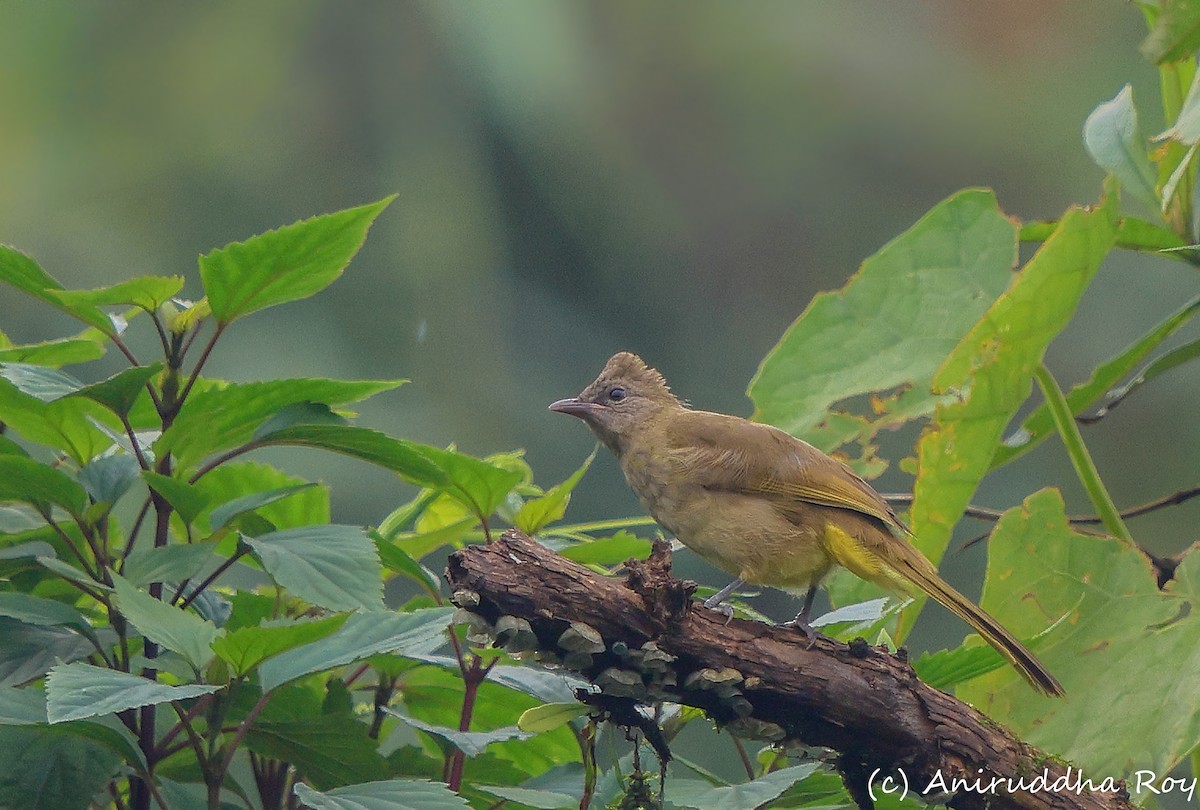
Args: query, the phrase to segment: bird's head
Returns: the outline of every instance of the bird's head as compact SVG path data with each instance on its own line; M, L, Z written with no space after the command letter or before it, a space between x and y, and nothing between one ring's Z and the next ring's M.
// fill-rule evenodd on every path
M621 351L610 359L598 377L576 397L557 401L549 406L550 410L575 416L583 420L604 444L619 455L628 444L629 440L670 410L681 408L681 403L671 392L661 374L648 366L637 355Z

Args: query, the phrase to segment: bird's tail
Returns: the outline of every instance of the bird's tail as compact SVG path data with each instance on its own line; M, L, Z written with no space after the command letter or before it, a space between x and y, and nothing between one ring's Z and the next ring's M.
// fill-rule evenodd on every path
M1059 682L1033 654L994 618L942 579L932 564L913 548L911 554L921 559L904 559L898 573L967 623L1007 660L1038 691L1049 696L1063 696L1065 692Z

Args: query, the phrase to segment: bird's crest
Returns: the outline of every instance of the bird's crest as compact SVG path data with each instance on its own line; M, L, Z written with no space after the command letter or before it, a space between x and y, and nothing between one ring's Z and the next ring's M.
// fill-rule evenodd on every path
M670 394L670 390L663 376L656 370L650 367L638 356L629 352L619 352L611 357L600 375L598 381L614 381L618 380L636 384L651 390L658 389L664 394Z

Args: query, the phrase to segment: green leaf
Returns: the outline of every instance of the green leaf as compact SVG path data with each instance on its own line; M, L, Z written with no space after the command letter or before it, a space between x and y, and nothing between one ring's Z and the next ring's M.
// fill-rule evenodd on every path
M257 627L243 627L214 640L213 651L232 666L237 675L246 675L261 662L281 653L324 638L342 627L348 618L348 613L315 620L286 620Z
M80 338L62 338L30 344L17 345L7 344L0 332L0 362L32 364L56 368L63 366L90 362L104 357L104 346L97 341Z
M1098 166L1116 177L1122 186L1153 211L1159 211L1159 201L1155 189L1156 175L1147 151L1147 142L1140 129L1131 86L1127 84L1113 99L1096 107L1086 120L1084 127L1084 140L1087 151Z
M138 745L137 738L115 717L110 716L94 720L79 720L57 725L55 731L93 740L102 744L143 773L147 771L145 758ZM3 685L0 689L0 725L43 725L47 724L46 693L38 688L18 688Z
M523 479L520 471L501 468L488 462L463 454L430 446L414 445L421 453L432 461L441 469L448 480L448 486L444 487L445 492L474 510L480 518L486 518L501 504L509 493Z
M296 783L294 792L304 806L316 810L465 810L470 807L465 799L451 791L446 785L422 780L401 780L397 779L354 785L323 792L315 790L302 783Z
M52 505L62 506L74 515L80 515L87 506L87 494L81 486L64 473L59 470L37 462L30 458L10 454L0 455L0 502L13 501L30 504L40 511L48 511Z
M1150 32L1139 48L1144 56L1156 64L1182 60L1193 54L1200 46L1200 0L1163 0L1159 7L1158 12Z
M542 496L526 501L516 513L514 523L519 530L533 536L545 526L562 518L569 503L571 493L587 471L597 455L595 448L581 466L563 482L553 487Z
M1200 296L1196 296L1128 347L1119 355L1096 367L1088 381L1073 388L1065 397L1073 413L1080 414L1120 380L1132 371L1141 360L1200 311ZM1006 438L997 449L990 468L995 469L1023 455L1056 431L1047 403L1041 403L1024 421L1018 430Z
M393 196L374 203L312 218L226 246L200 257L199 263L201 276L212 313L222 326L257 310L309 297L323 289L337 279L361 246L374 219L393 200Z
M83 397L97 402L122 417L126 416L133 407L138 397L146 393L146 384L161 372L164 365L160 362L147 366L137 366L126 369L101 382L82 387L68 395Z
M1083 772L1120 776L1142 768L1166 775L1200 743L1200 616L1194 608L1200 598L1200 554L1187 551L1171 582L1161 591L1142 551L1115 539L1075 533L1067 523L1060 494L1045 489L1004 514L991 536L982 606L1019 637L1029 637L1056 623L1038 646L1038 657L1064 683L1069 699L1057 700L1036 696L1011 668L1006 666L958 687L958 695L990 716L1001 718L1022 740L1074 762Z
M132 487L133 483L139 479L141 470L135 457L123 453L97 457L84 466L77 475L78 481L95 502L113 504Z
M141 587L154 582L178 582L197 577L205 568L214 568L225 559L216 553L217 541L191 544L177 543L136 551L126 559L122 574L131 584Z
M0 726L0 760L5 764L0 776L0 807L28 810L85 810L92 805L92 799L119 770L122 760L106 746L78 734L75 728Z
M71 374L60 370L22 363L5 363L0 368L0 375L14 385L20 392L44 402L51 402L74 393L85 385Z
M55 574L68 580L85 586L92 590L106 591L111 589L106 585L93 579L79 569L56 558L47 556L37 558L38 564Z
M508 740L525 740L533 735L514 726L485 731L459 731L455 729L433 725L394 710L384 706L384 711L390 715L417 729L437 737L471 757L479 755L491 744Z
M431 593L438 593L440 589L440 581L431 571L423 566L396 544L385 540L377 534L372 535L383 566L390 571L402 574L422 586Z
M124 578L114 573L112 579L118 608L128 621L146 638L181 655L197 670L204 666L212 657L212 644L220 632L213 623L185 610L169 605L138 589Z
M308 674L328 670L381 653L393 653L401 655L424 655L432 652L444 644L452 608L430 608L407 613L395 613L379 611L353 614L342 628L325 638L283 653L263 663L258 670L263 691L270 691L285 683Z
M63 289L62 285L45 272L31 257L7 245L0 245L0 280L82 321L108 335L115 334L114 326L108 317L96 307L85 303L70 305L56 299L54 292Z
M972 646L963 646L953 649L944 649L935 653L923 655L913 662L913 668L922 681L938 689L948 690L963 682L1007 666L1005 659L988 644L980 644Z
M94 307L105 306L132 305L151 313L176 295L183 288L184 280L182 276L142 276L129 279L108 287L86 290L53 290L46 293L67 307L88 306Z
M170 451L181 469L191 468L209 454L239 446L252 440L256 428L287 407L309 402L333 406L356 402L399 386L402 381L344 381L321 379L286 379L238 384L220 384L207 381L205 387L194 389L171 427L164 431L154 447L156 456L162 457Z
M714 786L707 782L690 779L673 779L668 788L668 795L673 805L706 810L719 807L723 810L754 810L779 796L793 785L811 775L819 766L815 763L807 763L771 772L746 783L727 786Z
M544 790L538 790L512 786L489 785L473 784L472 787L476 789L516 804L518 806L535 808L539 810L556 810L560 808L577 807L581 801L578 796Z
M919 473L915 485L911 521L917 544L929 559L939 561L957 522L987 470L1006 425L1031 393L1033 372L1040 364L1048 344L1071 319L1079 300L1115 238L1117 194L1110 188L1102 205L1090 210L1072 209L1066 213L1054 235L1046 241L1012 283L944 363L933 381L938 393L959 392L959 399L939 406L934 426L918 442ZM904 611L903 620L911 623L924 600L918 598L915 609Z
M1177 254L1170 252L1187 245L1186 241L1177 234L1161 226L1136 218L1127 216L1121 219L1118 230L1117 247L1130 250L1160 252L1167 257Z
M41 690L30 688L19 688L7 685L0 687L0 725L25 725L47 723L45 694Z
M23 593L11 592L0 592L0 615L26 623L41 626L60 626L71 627L91 632L91 626L82 613L72 606L52 600Z
M0 685L17 685L40 677L58 662L78 660L94 653L96 648L84 637L64 627L56 626L38 626L0 616Z
M50 670L46 683L48 721L53 724L113 713L132 708L191 698L219 691L220 686L199 684L172 686L127 673L81 663L59 664Z
M29 440L66 452L80 467L113 445L113 440L95 424L117 423L112 414L95 402L78 398L60 398L50 402L22 391L7 378L17 364L5 364L0 373L0 407L0 419L14 432ZM51 400L65 392L56 391L50 395Z
M198 481L195 486L213 506L214 513L223 504L229 503L249 493L266 492L288 488L296 488L290 497L260 505L254 513L278 529L324 524L330 521L329 490L323 486L305 486L311 483L299 477L286 474L271 466L255 462L238 462L225 464L211 471ZM202 512L194 523L205 532L210 530L210 512Z
M839 292L818 294L763 361L749 388L757 420L769 422L828 451L855 439L866 445L878 431L930 413L938 400L931 392L931 380L942 361L1009 283L1017 257L1016 226L1000 211L990 190L964 190L936 206L908 230L865 261L860 270ZM862 415L848 412L840 403L853 396L893 392L874 401L875 407Z
M274 580L294 595L318 606L332 610L375 609L382 607L382 588L379 558L375 546L359 527L326 524L285 530L244 540Z
M142 476L150 487L168 502L186 524L192 524L208 503L210 499L197 487L175 478L144 470Z
M572 720L588 715L592 711L591 707L587 706L576 701L557 703L549 703L526 710L520 717L517 723L517 729L532 733L540 733L553 730L567 724Z
M563 549L559 553L564 557L583 564L596 564L606 566L622 564L630 558L645 559L649 557L652 547L652 541L638 537L627 531L619 531L613 536L575 544Z
M1185 363L1200 357L1200 338L1175 348L1158 357L1139 372L1128 383L1110 391L1103 406L1094 414L1080 421L1090 423L1097 421L1105 416L1135 390L1161 374Z
M303 483L250 494L225 503L213 510L210 516L210 525L214 532L230 523L233 519L311 488L319 486L311 482Z
M246 748L258 755L289 762L304 779L319 790L379 779L388 774L386 762L376 749L377 743L368 736L366 725L349 716L326 715L296 721L257 721L245 737Z

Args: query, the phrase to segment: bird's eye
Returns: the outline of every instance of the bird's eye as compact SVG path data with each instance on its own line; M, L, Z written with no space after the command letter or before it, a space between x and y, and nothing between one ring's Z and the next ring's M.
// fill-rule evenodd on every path
M626 398L626 392L624 388L620 387L615 387L608 392L608 397L611 401L618 402Z

